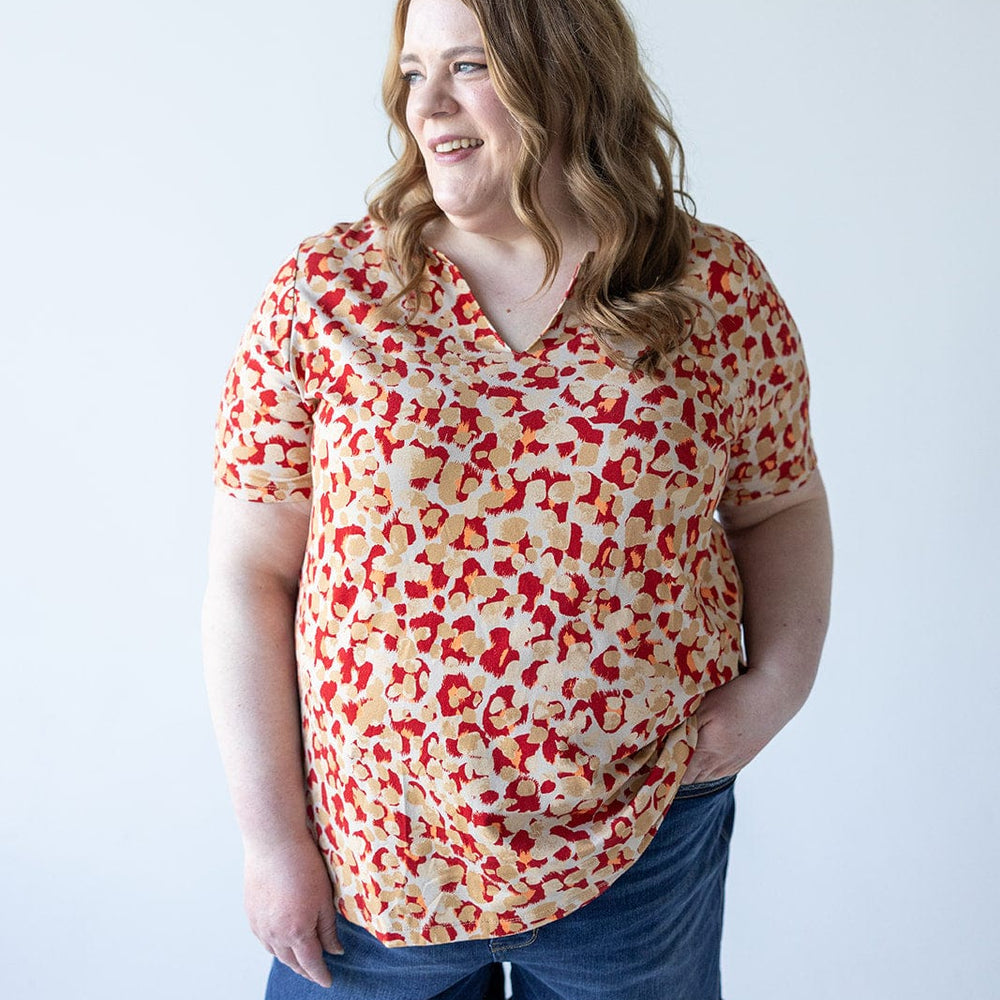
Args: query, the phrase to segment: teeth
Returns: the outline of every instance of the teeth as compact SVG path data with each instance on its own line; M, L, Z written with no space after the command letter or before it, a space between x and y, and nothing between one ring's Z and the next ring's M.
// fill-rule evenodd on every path
M445 153L455 151L459 149L464 149L478 147L483 145L483 140L464 138L438 144L434 148L434 152L439 153Z

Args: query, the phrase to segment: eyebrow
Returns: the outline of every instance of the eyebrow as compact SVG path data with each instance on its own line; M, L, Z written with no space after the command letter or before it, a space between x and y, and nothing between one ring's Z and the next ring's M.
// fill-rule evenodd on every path
M464 46L458 46L450 48L441 53L441 57L443 61L449 61L458 56L465 54L477 54L485 57L485 51L481 46L469 45ZM399 63L412 62L420 62L419 57L412 53L402 53L399 57Z

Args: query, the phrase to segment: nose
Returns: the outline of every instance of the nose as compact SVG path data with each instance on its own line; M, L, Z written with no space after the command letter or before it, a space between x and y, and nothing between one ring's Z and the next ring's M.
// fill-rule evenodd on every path
M458 104L454 97L448 76L444 74L430 74L410 93L410 110L421 118L428 119L439 116L454 114L458 108Z

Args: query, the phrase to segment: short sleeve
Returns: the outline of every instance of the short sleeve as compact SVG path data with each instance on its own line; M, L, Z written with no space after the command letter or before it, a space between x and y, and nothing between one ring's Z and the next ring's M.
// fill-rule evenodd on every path
M291 368L291 344L296 305L295 293L296 257L284 263L265 292L246 329L227 375L216 424L214 463L215 485L233 497L255 501L308 500L311 494L310 448L312 433L312 410L302 397Z
M792 316L758 257L748 248L748 271L745 293L746 324L744 346L749 367L739 429L731 449L726 484L721 503L730 507L791 492L807 480L817 464L809 423L809 377L800 337Z

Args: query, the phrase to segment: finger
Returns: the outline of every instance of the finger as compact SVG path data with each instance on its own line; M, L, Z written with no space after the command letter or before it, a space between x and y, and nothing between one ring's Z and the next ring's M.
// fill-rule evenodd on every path
M297 943L294 947L295 959L303 970L305 976L324 988L329 988L332 984L332 976L323 957L321 945L318 937L314 936L310 939Z
M336 930L336 923L335 912L332 906L320 912L317 926L318 936L323 949L330 954L340 955L345 952L339 940Z
M699 780L699 776L702 770L702 762L703 754L696 748L691 755L683 773L681 781L681 785L690 784Z
M694 753L681 781L681 786L712 780L718 777L727 776L730 772L721 767L718 760L713 759L713 755L706 751Z
M299 963L293 950L287 947L277 947L269 949L276 959L300 976L307 979L311 978Z

